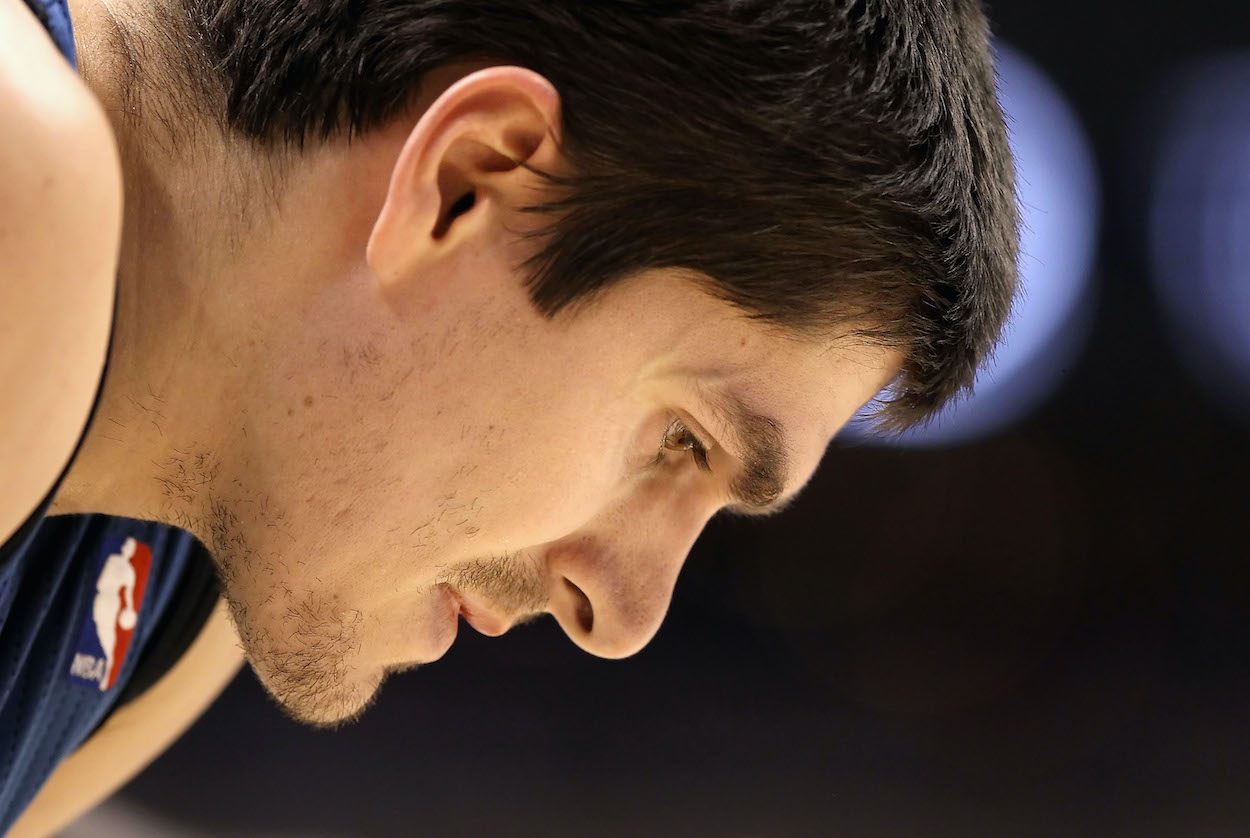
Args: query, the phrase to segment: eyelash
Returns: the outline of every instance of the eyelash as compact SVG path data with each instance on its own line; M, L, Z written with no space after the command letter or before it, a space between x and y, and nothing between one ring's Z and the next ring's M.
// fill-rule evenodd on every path
M708 473L712 471L708 458L709 449L685 424L680 418L673 418L667 427L661 441L660 447L654 462L655 466L664 460L665 450L674 450L678 451L689 450L696 465L700 470ZM667 445L678 427L689 437L689 444L677 447Z

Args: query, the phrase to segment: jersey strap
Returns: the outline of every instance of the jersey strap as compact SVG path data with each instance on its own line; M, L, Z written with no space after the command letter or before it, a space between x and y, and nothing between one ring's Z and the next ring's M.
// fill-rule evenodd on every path
M41 22L60 51L76 70L76 53L70 16L66 0L25 0L26 4Z

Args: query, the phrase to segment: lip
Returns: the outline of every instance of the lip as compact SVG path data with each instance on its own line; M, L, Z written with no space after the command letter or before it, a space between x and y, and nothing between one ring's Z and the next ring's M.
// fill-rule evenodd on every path
M451 607L447 611L447 626L443 633L446 641L439 655L439 659L451 650L451 645L456 642L456 635L460 633L460 602L451 591L450 585L445 585L444 591Z
M493 637L500 636L506 632L510 626L508 622L494 614L462 592L448 585L448 590L459 605L459 614L463 616L468 624L482 635Z
M459 602L446 586L442 586L444 595L447 604L446 615L446 622L439 634L437 650L423 658L421 662L430 662L442 658L450 649L457 637L459 625Z

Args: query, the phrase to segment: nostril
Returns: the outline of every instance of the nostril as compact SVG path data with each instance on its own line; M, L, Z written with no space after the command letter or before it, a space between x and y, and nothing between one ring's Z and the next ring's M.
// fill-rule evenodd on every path
M573 583L565 577L564 582L576 599L576 605L575 612L578 623L582 630L588 634L592 631L593 623L593 609L587 596Z

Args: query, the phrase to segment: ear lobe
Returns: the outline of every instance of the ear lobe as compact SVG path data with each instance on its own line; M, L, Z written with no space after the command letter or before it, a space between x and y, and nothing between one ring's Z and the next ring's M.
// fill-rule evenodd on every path
M409 135L394 166L385 202L370 234L365 257L370 268L383 284L407 281L421 273L422 268L479 235L488 234L508 206L534 200L532 189L520 194L521 175L533 179L521 164L551 171L558 161L559 97L551 83L536 73L519 67L491 67L467 75L444 91L426 110Z

